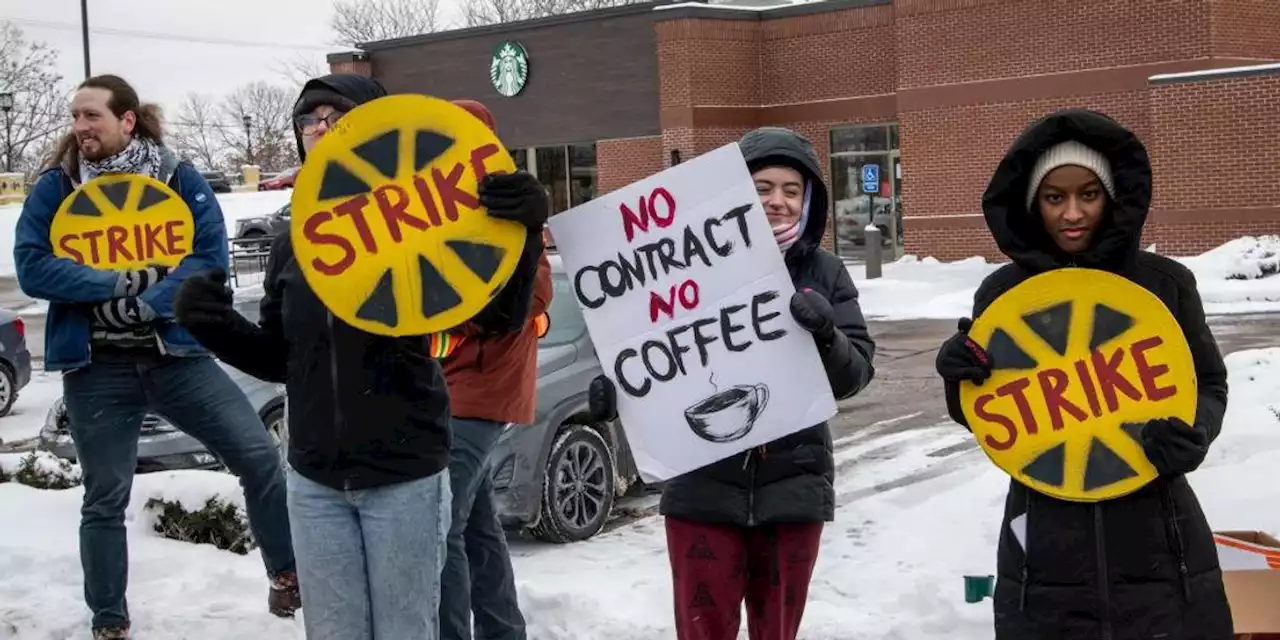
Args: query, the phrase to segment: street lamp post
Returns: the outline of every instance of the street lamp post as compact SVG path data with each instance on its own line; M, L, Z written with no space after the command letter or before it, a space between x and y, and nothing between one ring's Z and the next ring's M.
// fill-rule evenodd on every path
M14 106L14 95L10 92L4 92L0 94L0 111L3 111L5 120L5 168L6 172L12 172L12 165L11 118L11 112Z
M246 154L247 164L253 165L253 157L251 131L252 117L246 113L243 117L243 123L246 135Z

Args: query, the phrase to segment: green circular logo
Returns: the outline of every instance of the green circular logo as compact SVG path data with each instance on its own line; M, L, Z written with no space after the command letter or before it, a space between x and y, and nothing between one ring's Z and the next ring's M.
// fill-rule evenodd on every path
M528 79L529 67L529 61L527 51L519 42L511 41L504 41L495 48L491 62L490 75L493 86L502 96L513 97L522 91Z

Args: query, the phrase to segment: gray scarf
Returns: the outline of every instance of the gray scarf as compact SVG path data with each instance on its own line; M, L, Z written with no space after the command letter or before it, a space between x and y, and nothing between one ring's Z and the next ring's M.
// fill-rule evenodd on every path
M122 151L99 161L91 161L80 155L81 184L106 174L139 174L158 179L161 168L161 157L159 145L150 139L134 137Z

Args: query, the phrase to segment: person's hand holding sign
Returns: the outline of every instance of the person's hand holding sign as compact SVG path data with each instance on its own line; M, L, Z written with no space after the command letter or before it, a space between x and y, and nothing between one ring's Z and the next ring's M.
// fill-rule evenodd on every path
M120 272L115 291L117 297L94 306L91 311L92 316L98 323L111 329L121 330L152 321L157 316L152 308L139 300L138 296L165 277L169 270L166 266L157 265L135 270Z
M516 222L526 227L532 232L541 233L542 229L549 217L549 202L540 182L531 174L525 171L519 171L509 174L492 174L485 177L478 186L479 201L488 211L490 217Z
M1208 452L1209 440L1208 435L1201 429L1197 429L1178 418L1154 419L1141 426L1140 438L1145 454L1161 476L1174 476L1189 473L1197 469L1203 461Z
M961 318L958 322L958 331L942 345L936 360L936 370L946 382L956 382L969 381L980 384L991 376L992 368L991 359L985 349L974 341L968 334L973 322L968 318Z

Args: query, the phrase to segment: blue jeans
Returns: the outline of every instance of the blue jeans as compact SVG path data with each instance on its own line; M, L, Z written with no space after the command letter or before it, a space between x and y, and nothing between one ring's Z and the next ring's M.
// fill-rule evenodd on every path
M239 478L244 489L251 532L260 546L267 573L272 576L295 569L281 459L256 410L223 369L210 357L166 357L147 364L91 364L63 375L64 397L72 437L83 474L84 495L79 539L86 602L93 613L93 628L122 625L129 621L126 599L128 572L126 529L123 523L137 463L138 438L145 413L163 414L174 426L198 440Z
M438 636L441 567L445 559L445 542L450 520L450 489L447 469L430 477L370 489L345 491L319 484L289 468L288 492L307 640L437 640Z
M503 431L503 423L480 420L453 418L450 471L453 493L453 522L448 534L448 556L443 577L443 592L441 606L441 639L446 640L470 640L472 636L472 612L474 617L475 636L482 640L524 640L526 636L524 619L519 609L512 568L504 532L495 509L488 459Z

